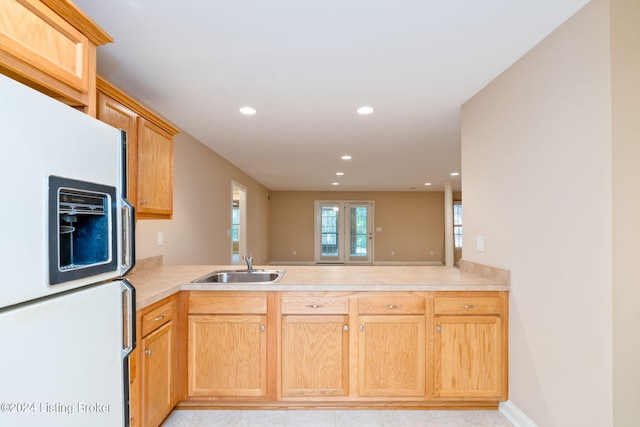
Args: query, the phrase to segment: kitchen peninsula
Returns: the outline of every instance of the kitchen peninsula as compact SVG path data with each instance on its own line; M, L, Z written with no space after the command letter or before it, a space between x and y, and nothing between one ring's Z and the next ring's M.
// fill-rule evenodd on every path
M228 408L496 408L499 401L507 400L507 338L509 277L506 271L463 261L461 269L429 266L274 266L256 268L286 270L280 282L265 284L231 283L198 284L191 281L215 270L241 269L241 266L159 266L140 269L128 277L137 289L138 348L131 364L132 425L158 426L172 409Z

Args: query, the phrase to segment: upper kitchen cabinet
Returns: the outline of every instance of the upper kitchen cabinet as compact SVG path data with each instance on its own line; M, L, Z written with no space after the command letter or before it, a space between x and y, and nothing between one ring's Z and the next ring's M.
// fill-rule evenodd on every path
M135 206L137 219L170 219L173 211L173 138L179 130L126 94L98 76L97 81L97 118L115 127L125 130L127 134L128 178L128 198Z
M113 41L111 37L100 28L70 1L52 0L0 0L0 72L54 98L83 111L92 116L96 116L96 47Z

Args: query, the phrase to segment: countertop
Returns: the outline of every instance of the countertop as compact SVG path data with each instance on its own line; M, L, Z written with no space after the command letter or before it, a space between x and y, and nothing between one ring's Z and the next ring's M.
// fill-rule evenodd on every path
M509 291L509 281L472 272L462 271L458 268L439 266L350 266L338 265L290 266L255 266L256 269L277 270L287 271L280 282L271 284L246 284L241 283L225 284L195 284L190 282L215 270L240 270L244 266L214 265L165 265L136 271L125 277L136 287L136 308L140 309L182 290L203 290L220 291L225 290L258 291Z

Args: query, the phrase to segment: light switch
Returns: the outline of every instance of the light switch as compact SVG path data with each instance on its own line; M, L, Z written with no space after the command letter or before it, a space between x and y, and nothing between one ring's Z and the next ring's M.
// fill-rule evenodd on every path
M158 232L157 235L157 244L158 246L162 246L163 244L163 232Z
M477 236L476 239L476 250L479 252L483 252L484 250L484 237L482 236Z

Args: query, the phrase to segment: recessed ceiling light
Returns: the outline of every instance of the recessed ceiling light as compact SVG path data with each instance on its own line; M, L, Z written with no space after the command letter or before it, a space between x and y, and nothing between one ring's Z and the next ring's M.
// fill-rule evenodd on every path
M332 184L333 186L337 186L340 184L337 182L333 182Z
M336 175L339 176L343 176L344 174L344 172L336 172Z
M372 107L368 106L363 106L359 108L358 107L357 112L362 115L366 115L370 114L375 111L374 110Z
M239 112L245 115L252 115L256 114L256 109L253 108L248 106L244 106L244 107L239 108Z
M352 156L348 155L345 155L341 156L341 159L344 160L351 160L352 158Z
M453 172L449 175L454 176L458 176L461 174L458 172Z
M431 186L432 185L431 182L425 182L424 185L427 186Z

